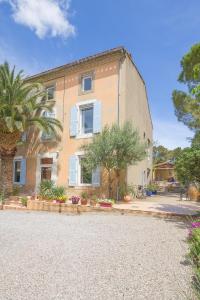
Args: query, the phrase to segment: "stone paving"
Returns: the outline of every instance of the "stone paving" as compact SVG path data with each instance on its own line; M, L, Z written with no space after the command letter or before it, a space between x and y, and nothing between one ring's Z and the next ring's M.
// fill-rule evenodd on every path
M140 200L136 199L129 203L122 203L116 204L115 203L114 208L121 209L137 211L162 214L164 215L167 214L187 215L191 216L195 215L199 210L200 212L200 202L195 202L187 200L184 200L180 201L179 196L175 194L169 194L167 195L161 195L163 196L158 195L150 197L148 197L145 199Z

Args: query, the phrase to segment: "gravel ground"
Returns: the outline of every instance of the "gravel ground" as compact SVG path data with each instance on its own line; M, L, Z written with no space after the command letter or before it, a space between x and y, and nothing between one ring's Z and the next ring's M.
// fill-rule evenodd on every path
M185 255L187 248L185 241L187 230L182 223L149 217L102 214L86 214L73 216L50 213L0 211L0 300L15 300L88 299L137 299L160 300L177 299L195 299L190 294L191 269L185 260Z

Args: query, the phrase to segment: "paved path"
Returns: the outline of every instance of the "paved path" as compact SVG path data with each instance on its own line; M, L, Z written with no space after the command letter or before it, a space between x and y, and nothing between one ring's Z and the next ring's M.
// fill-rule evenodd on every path
M105 214L96 214L92 213L72 216L53 213L31 212L0 211L0 300L49 300L58 299L62 300L91 299L108 300L128 299L169 300L173 299L180 300L189 299L190 289L191 270L185 259L187 248L185 241L187 230L184 223L145 216L132 216Z
M198 212L200 211L200 202L186 201L181 201L179 200L179 196L173 195L167 195L169 196L163 195L165 196L158 196L146 197L146 199L142 200L135 199L130 203L125 203L115 204L114 207L116 208L125 209L129 209L135 211L141 211L164 214L171 214L171 213L179 215L194 215Z

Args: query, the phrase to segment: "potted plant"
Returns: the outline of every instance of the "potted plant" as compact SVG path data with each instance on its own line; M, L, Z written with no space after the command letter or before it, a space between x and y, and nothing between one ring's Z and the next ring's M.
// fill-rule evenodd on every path
M97 197L94 193L90 198L90 205L92 206L96 206L97 202Z
M77 206L78 202L79 204L80 198L79 196L72 196L70 199L72 203L72 204L76 204Z
M157 188L158 188L156 184L149 184L147 187L146 191L146 195L149 196L158 194L157 193Z
M82 192L81 195L81 205L87 205L88 199L87 201L88 197L88 193L86 192Z
M130 202L133 198L134 196L135 198L135 190L134 186L130 185L123 184L122 186L121 184L119 191L120 197L123 201L127 203L128 202Z
M112 206L114 202L114 200L112 199L99 199L98 202L101 208L102 207L112 207Z
M56 203L64 203L67 199L66 195L65 194L65 187L63 186L53 186L52 191L52 196L56 201Z

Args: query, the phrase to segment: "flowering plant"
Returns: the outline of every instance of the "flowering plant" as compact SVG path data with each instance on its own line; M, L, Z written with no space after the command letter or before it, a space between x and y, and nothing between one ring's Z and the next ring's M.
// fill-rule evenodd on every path
M69 199L72 201L72 204L78 204L80 200L80 197L78 196L73 196Z
M107 203L114 204L115 203L114 199L110 199L104 198L106 199L98 199L98 202L101 203Z

